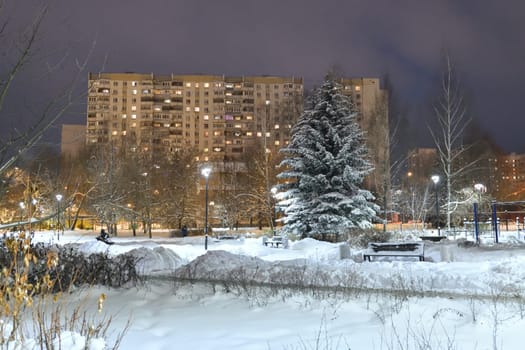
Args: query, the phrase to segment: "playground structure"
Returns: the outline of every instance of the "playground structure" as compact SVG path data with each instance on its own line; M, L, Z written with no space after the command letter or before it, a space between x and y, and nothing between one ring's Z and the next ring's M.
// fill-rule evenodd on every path
M495 243L499 243L499 237L502 230L509 231L516 231L519 239L522 232L525 239L525 201L500 202L496 201L492 201L490 204L490 213L479 212L479 203L473 203L473 221L464 221L464 226L467 231L470 225L470 231L473 233L476 243L480 243L480 236L485 233L489 232L492 234ZM482 216L490 219L485 221L479 220Z

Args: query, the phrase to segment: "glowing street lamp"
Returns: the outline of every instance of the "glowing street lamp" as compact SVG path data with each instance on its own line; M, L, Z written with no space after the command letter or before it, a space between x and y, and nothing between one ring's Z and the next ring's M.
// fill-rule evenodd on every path
M60 223L60 203L63 197L61 194L56 194L55 199L56 197L57 203L57 233L59 237Z
M20 227L20 233L22 230L22 220L25 207L25 204L22 200L20 203L19 201L19 206L21 210L20 215L19 225Z
M205 178L205 227L204 229L205 233L205 250L207 250L208 242L208 182L209 176L211 172L211 167L205 167L201 169L201 173Z

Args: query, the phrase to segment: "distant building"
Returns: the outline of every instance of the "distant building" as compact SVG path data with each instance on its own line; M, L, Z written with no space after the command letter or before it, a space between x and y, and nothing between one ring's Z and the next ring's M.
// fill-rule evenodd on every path
M417 148L409 152L407 163L407 172L405 180L407 184L417 184L430 183L433 172L438 164L437 151L435 148Z
M521 201L525 200L525 154L518 154L512 153L507 155L502 155L489 159L489 183L487 184L488 190L498 201Z
M61 155L66 158L74 157L78 154L81 149L85 147L86 141L86 126L84 125L63 124L61 130Z
M119 73L90 74L87 122L87 144L113 142L132 151L168 152L191 146L199 150L201 161L227 161L236 160L258 141L264 141L269 149L279 148L289 142L291 128L302 111L303 78L262 76L244 77L231 77L208 75L174 75L164 76L149 74Z

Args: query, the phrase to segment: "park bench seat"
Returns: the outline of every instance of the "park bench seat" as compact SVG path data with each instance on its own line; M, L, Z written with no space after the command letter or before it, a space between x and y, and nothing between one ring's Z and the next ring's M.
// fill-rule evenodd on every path
M363 252L363 261L371 261L371 256L378 257L417 257L420 261L424 261L424 242L390 242L386 243L370 242L367 249Z

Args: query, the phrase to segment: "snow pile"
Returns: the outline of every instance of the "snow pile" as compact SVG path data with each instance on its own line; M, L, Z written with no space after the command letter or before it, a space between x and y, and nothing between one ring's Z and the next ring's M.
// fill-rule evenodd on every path
M160 274L165 275L172 273L177 268L183 265L184 261L173 251L161 246L162 247L156 247L152 249L144 248L136 248L126 253L136 258L137 264L137 270L140 275L156 275Z

